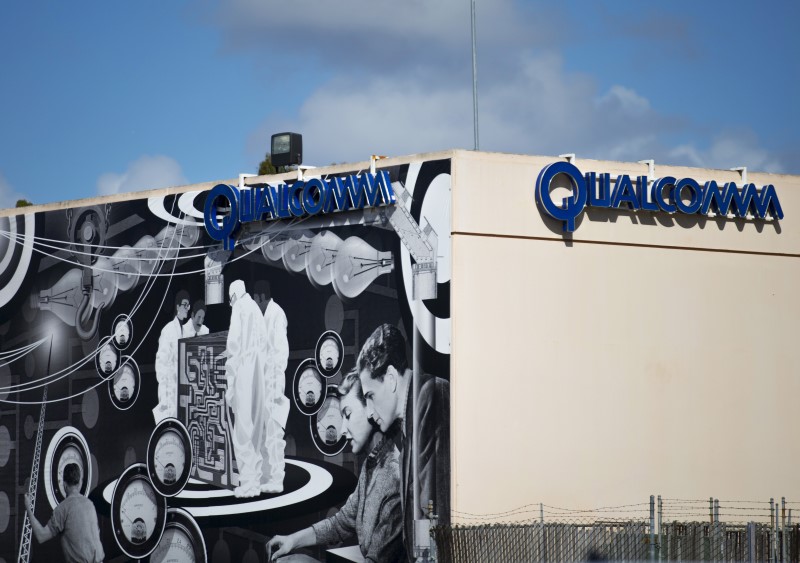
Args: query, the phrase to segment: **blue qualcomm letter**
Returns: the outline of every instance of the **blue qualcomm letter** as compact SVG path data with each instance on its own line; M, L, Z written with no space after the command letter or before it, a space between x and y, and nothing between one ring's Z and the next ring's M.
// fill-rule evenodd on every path
M584 178L577 167L567 162L556 162L547 166L540 172L536 185L536 200L544 209L546 213L555 219L564 222L563 231L572 233L575 229L575 219L582 211L586 204L588 189ZM555 204L550 195L550 184L557 174L565 174L570 178L573 188L573 196L569 198L562 198L561 208Z

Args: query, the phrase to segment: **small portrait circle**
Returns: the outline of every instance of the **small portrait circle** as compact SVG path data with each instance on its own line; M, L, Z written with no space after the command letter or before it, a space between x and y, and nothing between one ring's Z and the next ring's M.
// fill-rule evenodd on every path
M318 370L315 360L311 359L305 359L298 367L295 373L293 384L293 396L295 404L300 412L309 416L315 414L321 407L326 397L326 386L323 379Z
M127 410L133 405L138 397L141 385L140 372L137 364L133 358L129 356L123 356L121 362L121 366L108 381L109 394L112 402L117 409L122 410Z
M119 364L119 352L112 343L112 337L109 336L104 338L99 345L95 357L96 367L100 375L107 379L115 372Z
M133 329L131 320L129 316L125 314L121 314L116 317L112 326L113 328L112 341L115 347L119 350L125 350L130 344L133 333Z
M347 438L342 434L343 420L338 389L334 384L327 387L326 397L320 410L310 418L310 431L314 444L320 452L327 456L333 456L339 454L347 444Z
M335 331L329 330L322 334L317 343L315 351L315 356L317 368L322 375L328 378L332 377L338 373L342 367L344 352L344 346L341 338Z

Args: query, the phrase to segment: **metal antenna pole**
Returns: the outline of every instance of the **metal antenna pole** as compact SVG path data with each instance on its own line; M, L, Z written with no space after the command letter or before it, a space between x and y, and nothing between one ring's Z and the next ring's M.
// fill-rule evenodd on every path
M35 507L38 484L40 461L45 419L45 412L47 404L47 394L48 388L45 384L40 412L34 456L30 481L29 480L28 492L31 502L31 508ZM20 547L18 557L18 563L28 563L30 558L32 539L32 526L26 509L23 523L23 527L20 542ZM52 352L52 335L51 337L50 350L48 358L47 375L50 375L50 363Z
M474 150L479 150L479 135L478 112L477 70L476 51L476 13L475 0L471 0L471 28L472 50L472 65L473 87L474 140Z

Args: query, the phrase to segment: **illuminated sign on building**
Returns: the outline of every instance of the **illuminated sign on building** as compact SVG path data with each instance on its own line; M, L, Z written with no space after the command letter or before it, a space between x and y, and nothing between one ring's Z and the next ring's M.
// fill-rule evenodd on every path
M379 171L375 174L366 173L333 178L329 180L318 178L286 184L259 186L241 190L231 185L219 184L209 191L204 208L204 221L207 232L214 240L223 241L226 250L233 250L236 232L242 223L299 217L395 204L396 199L387 171ZM220 208L229 208L229 213L221 217L217 215ZM228 200L225 204L220 205L220 200Z
M677 179L671 175L656 179L649 188L647 176L638 176L634 181L626 174L618 175L612 186L611 174L591 172L584 174L572 163L560 161L548 165L540 172L536 184L536 201L549 216L564 223L563 230L567 233L576 229L575 220L586 207L655 211L675 213L708 215L712 213L723 216L731 214L735 217L745 218L749 215L761 219L780 219L784 217L774 186L770 184L759 189L752 183L745 184L740 191L734 182L725 183L721 189L715 181L705 182L702 186L692 178ZM559 174L569 178L573 192L572 196L562 198L560 205L553 201L550 189L551 183Z

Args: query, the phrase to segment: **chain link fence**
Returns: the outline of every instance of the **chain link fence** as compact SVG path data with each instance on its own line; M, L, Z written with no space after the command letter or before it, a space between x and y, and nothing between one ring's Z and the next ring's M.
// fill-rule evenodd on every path
M538 511L528 509L531 505L512 511L490 515L481 515L453 512L453 525L431 526L431 533L436 549L435 561L443 563L499 562L600 561L675 561L800 562L800 524L793 520L791 507L800 503L739 501L661 499L653 497L650 503L586 510L571 510L538 504ZM626 516L617 518L608 517L616 512Z

